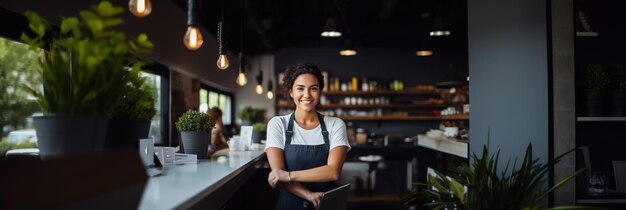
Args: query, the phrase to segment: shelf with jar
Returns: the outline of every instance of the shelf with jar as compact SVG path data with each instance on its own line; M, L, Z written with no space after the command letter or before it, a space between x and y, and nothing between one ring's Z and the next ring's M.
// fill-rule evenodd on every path
M405 120L416 121L451 121L460 120L465 121L469 120L469 113L451 112L444 112L451 108L449 107L441 111L432 111L432 113L422 112L392 111L387 110L380 108L366 110L346 109L339 108L335 109L320 109L319 112L325 115L338 117L346 121L401 121ZM290 108L288 109L278 109L278 115L286 115L293 112L295 108Z
M363 116L359 116L343 115L335 116L344 120L358 121L379 120L405 120L424 121L428 121L451 120L469 120L469 114L459 114L457 115L443 115L439 116L419 115L379 115L381 116L376 115L368 116L370 115Z
M419 103L414 104L364 104L360 105L356 104L354 105L340 104L326 104L320 105L320 109L338 108L353 109L368 109L383 108L387 109L400 108L443 108L449 106L444 104L433 104ZM295 106L283 103L277 105L277 108L284 109L294 108Z
M355 77L343 82L336 77L332 77L328 83L325 77L326 86L319 99L320 106L318 107L320 112L329 116L336 116L344 120L353 121L429 121L456 120L469 120L469 114L454 113L458 115L441 116L449 113L442 112L451 107L456 107L460 108L463 104L453 103L446 103L444 96L448 93L441 90L437 89L432 85L418 85L409 87L405 87L403 82L398 80L394 80L390 82L373 80L369 80L365 78L359 79ZM284 97L283 91L279 91L276 101L276 113L280 115L288 114L294 111L295 107L288 97Z

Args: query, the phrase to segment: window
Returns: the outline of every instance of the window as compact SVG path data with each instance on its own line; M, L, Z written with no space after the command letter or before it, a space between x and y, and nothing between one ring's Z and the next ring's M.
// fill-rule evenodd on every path
M199 99L200 101L200 105L199 110L205 112L212 107L217 107L221 109L223 114L222 119L224 125L232 125L232 94L227 93L207 86L203 86L200 91L200 95Z
M162 144L166 143L167 136L167 123L168 109L167 102L168 104L167 95L167 90L163 90L167 88L166 79L160 75L147 72L142 72L142 76L146 78L146 83L153 87L154 92L153 94L156 101L155 103L155 107L157 111L151 122L151 124L149 132L149 136L154 137L155 143L158 144Z
M22 85L37 89L41 88L39 72L40 68L37 62L38 55L29 50L29 46L22 43L13 41L0 37L0 156L4 156L7 150L18 148L32 148L37 146L32 123L32 115L42 112L41 111L35 99Z

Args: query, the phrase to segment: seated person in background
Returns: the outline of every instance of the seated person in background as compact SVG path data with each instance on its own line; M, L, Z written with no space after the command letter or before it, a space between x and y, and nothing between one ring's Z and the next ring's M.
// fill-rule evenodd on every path
M210 116L215 122L215 126L212 131L211 134L211 144L214 146L208 150L208 155L210 156L214 154L216 152L220 150L229 148L229 147L226 141L223 131L224 126L222 122L222 111L217 107L213 107L207 111Z

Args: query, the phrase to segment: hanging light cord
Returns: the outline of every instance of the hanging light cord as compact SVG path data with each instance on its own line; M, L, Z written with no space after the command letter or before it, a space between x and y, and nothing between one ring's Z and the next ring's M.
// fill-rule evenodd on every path
M346 30L346 32L349 36L351 33L351 31L348 25L346 17L344 12L342 12L341 8L337 2L337 0L334 0L334 5L336 8L338 12L341 17L343 23Z
M222 0L221 3L221 21L222 22L218 23L218 31L217 36L218 34L219 48L219 53L221 54L225 53L224 44L225 40L224 39L224 35L226 28L226 26L224 20L224 0Z
M244 4L245 0L241 0L241 15L240 36L240 52L243 56L243 32L244 26L243 28L244 20Z

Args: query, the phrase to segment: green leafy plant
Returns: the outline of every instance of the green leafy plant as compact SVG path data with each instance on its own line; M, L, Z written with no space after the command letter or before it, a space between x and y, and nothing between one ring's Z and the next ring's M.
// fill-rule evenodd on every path
M263 121L264 115L263 117L264 111L261 109L257 109L250 106L247 106L241 109L237 112L237 116L242 120L246 121L251 121L252 123L259 122Z
M626 90L626 65L620 64L612 64L610 67L610 74L611 82L616 89L621 89Z
M516 159L511 168L508 161L503 171L498 168L500 153L499 149L495 154L489 153L489 143L483 147L483 152L480 157L475 154L472 155L473 163L471 167L465 164L455 169L449 178L438 172L436 176L429 177L428 181L436 190L428 188L414 189L405 197L406 205L411 205L422 203L432 209L492 209L496 210L505 209L543 209L542 200L560 186L586 169L581 169L560 181L549 189L543 190L547 180L546 176L550 168L560 160L565 155L575 150L569 151L547 163L540 163L538 158L533 158L531 144L528 145L524 158L518 167ZM568 207L556 207L552 209L580 209L584 207L574 206ZM421 183L420 187L427 186ZM467 186L467 193L464 192Z
M178 131L209 131L215 126L215 122L207 113L201 112L194 110L188 110L181 116L175 124Z
M25 14L29 22L29 31L22 34L21 40L28 44L33 51L39 51L45 49L39 62L42 77L43 91L30 87L26 87L36 98L45 114L93 116L109 114L115 105L122 99L124 89L129 81L129 77L138 71L130 71L125 68L129 66L136 68L135 64L141 60L137 56L148 53L154 47L145 34L140 34L136 39L128 40L123 32L117 31L113 28L120 25L124 22L121 16L125 9L113 5L107 1L103 1L96 5L92 5L91 10L81 10L78 16L63 17L60 26L60 30L55 30L47 20L34 12L28 10Z
M609 79L606 74L603 70L601 65L599 64L591 64L587 66L585 76L585 83L587 88L599 91L607 89L609 86Z
M253 131L261 132L265 132L267 128L266 124L261 122L257 122L252 125L253 127Z
M156 113L154 92L155 88L148 84L145 77L141 77L139 73L134 73L129 76L129 81L123 89L123 97L110 114L111 118L122 118L144 120L151 120ZM137 63L138 66L132 69L132 71L139 71L141 63Z

